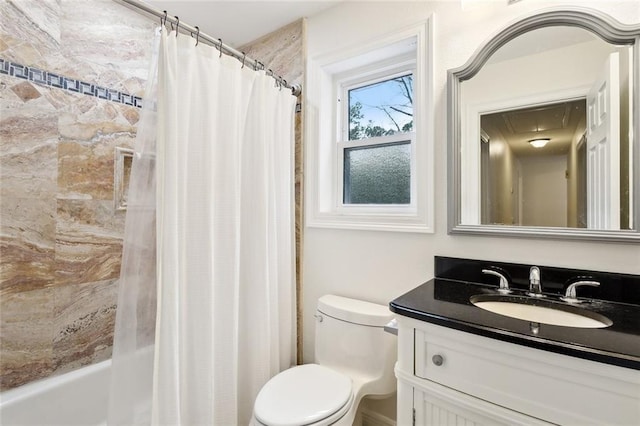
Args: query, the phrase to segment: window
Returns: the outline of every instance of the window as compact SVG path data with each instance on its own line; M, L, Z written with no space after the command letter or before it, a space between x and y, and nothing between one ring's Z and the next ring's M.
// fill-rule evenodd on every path
M339 156L339 173L341 177L342 205L362 204L377 205L411 205L411 180L412 142L414 138L413 103L413 68L397 73L354 84L345 83L341 85L342 97L338 99L342 105L341 124L341 139L338 144Z
M433 149L431 47L427 42L430 29L428 21L370 44L310 58L308 66L305 118L305 138L307 142L306 185L306 225L316 227L423 232L433 232Z

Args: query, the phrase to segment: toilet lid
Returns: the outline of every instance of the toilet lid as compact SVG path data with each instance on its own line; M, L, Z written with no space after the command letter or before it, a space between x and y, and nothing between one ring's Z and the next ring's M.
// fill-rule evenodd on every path
M271 426L295 426L306 425L320 421L330 416L341 408L349 401L352 391L352 385L350 377L317 364L307 364L288 369L275 376L262 388L257 397L254 408L254 414L257 420L264 424Z

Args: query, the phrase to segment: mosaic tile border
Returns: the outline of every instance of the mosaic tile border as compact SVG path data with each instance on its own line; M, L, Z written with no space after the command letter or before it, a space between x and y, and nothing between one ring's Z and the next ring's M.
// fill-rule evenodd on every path
M62 76L57 74L40 69L19 64L0 58L0 74L4 74L23 79L42 85L62 89L95 97L106 100L115 102L134 107L141 108L143 101L141 97L132 95L115 90L106 88L79 80Z

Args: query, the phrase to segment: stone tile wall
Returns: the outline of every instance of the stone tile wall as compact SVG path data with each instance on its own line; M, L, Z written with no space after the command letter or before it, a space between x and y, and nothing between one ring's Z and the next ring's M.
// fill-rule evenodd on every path
M47 376L110 358L117 296L115 281L119 274L125 212L114 209L113 181L115 148L133 146L139 112L132 97L143 95L155 22L110 0L0 0L0 126L0 389L4 390ZM33 68L30 76L20 74L19 65ZM129 96L125 102L118 93Z

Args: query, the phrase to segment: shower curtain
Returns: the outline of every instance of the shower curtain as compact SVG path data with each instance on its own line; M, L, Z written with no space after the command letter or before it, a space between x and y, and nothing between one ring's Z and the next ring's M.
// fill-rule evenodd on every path
M296 100L288 90L277 87L274 79L247 66L188 36L162 31L159 35L156 89L148 88L147 93L157 92L157 103L144 96L152 111L143 111L132 172L115 337L109 424L198 425L248 425L256 393L271 376L295 363L295 318L293 180L293 120ZM141 361L148 351L154 351L153 363ZM148 265L157 258L152 272ZM136 207L135 197L143 201Z

